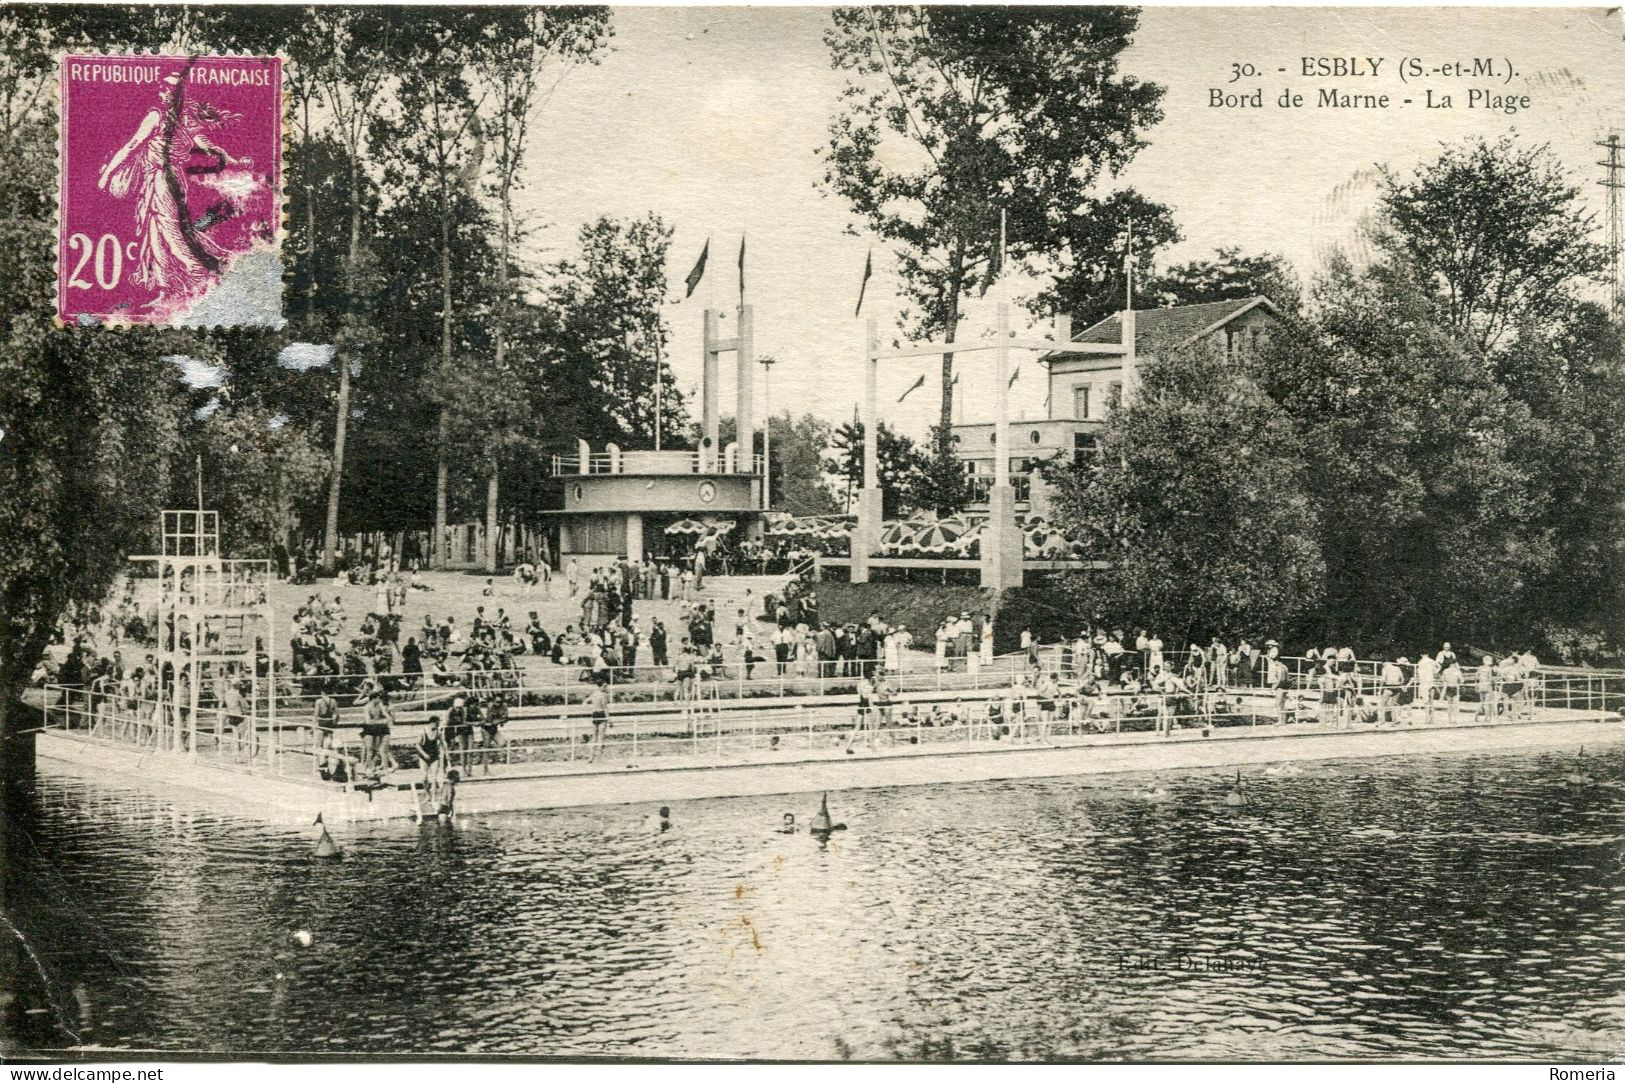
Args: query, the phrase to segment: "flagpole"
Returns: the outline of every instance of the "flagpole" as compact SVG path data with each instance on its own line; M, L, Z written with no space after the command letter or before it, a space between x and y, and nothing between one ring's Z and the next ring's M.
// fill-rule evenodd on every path
M762 506L764 511L771 509L771 478L770 435L772 415L771 404L771 369L777 360L770 355L764 355L759 362L764 367L763 400L765 418L763 430L763 469Z
M655 417L654 450L658 452L662 449L663 421L663 362L661 351L659 328L659 318L657 313L656 322L656 331L654 337L655 377Z

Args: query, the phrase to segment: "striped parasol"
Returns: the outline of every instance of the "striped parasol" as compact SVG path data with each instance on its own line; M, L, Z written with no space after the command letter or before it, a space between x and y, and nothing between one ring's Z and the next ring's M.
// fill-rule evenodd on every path
M911 520L895 520L886 524L880 538L881 547L891 549L912 547L917 536L929 525L929 521Z
M910 546L923 552L943 553L964 551L982 534L983 522L954 516L929 523L915 535Z
M821 533L825 526L824 518L815 516L789 517L769 525L768 532L778 536L813 536Z

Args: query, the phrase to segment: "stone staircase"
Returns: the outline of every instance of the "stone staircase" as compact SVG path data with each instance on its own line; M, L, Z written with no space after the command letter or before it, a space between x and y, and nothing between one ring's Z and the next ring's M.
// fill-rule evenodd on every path
M754 621L763 615L763 599L767 594L780 594L789 575L736 575L732 576L707 576L700 596L715 605L719 635L725 625L730 639L737 609L744 608L748 619Z

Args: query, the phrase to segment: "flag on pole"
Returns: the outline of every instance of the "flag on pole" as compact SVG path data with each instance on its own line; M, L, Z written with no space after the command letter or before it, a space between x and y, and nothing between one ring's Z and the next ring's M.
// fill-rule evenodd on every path
M696 263L687 276L685 299L690 298L702 280L707 264L709 248L709 240L708 238Z
M923 373L909 388L904 391L897 401L899 403L903 402L914 390L918 389L924 385L926 377Z
M860 284L860 289L854 313L855 318L860 315L867 284L872 274L872 249L870 249L866 256L865 266Z
M739 303L743 308L746 294L745 283L746 237L742 234L738 258Z
M1019 366L1010 376L1007 383L1007 387L1012 387L1019 378L1020 370Z

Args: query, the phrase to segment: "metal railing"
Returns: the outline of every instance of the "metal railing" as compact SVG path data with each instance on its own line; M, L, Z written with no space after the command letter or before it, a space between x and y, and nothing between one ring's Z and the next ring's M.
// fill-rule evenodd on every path
M539 674L512 670L450 670L445 672L279 676L278 714L299 717L314 710L315 701L325 693L337 698L341 710L354 710L353 699L365 683L372 682L388 690L396 711L443 711L458 694L506 693L516 708L579 706L600 683L625 703L674 704L680 701L675 664L669 664L608 667L594 671L587 659L553 664ZM764 660L746 663L738 647L729 650L720 664L696 662L696 680L715 690L716 698L727 701L854 695L865 672L875 678L881 671L898 692L973 692L1010 687L1029 667L1020 653L1001 656L986 664L964 657L950 658L938 669L930 656L908 651L898 672L884 671L884 659L823 662L807 658L787 660L781 669L770 644L763 643L755 653Z
M727 464L723 455L708 456L698 452L671 451L667 452L627 451L622 453L594 452L585 457L556 455L550 459L553 476L636 474L665 475L747 473L760 474L764 473L764 459L759 454L751 457L748 470L726 470Z
M780 752L835 753L861 748L928 752L937 748L1062 743L1110 734L1203 738L1237 727L1315 726L1321 733L1375 726L1558 722L1625 709L1625 675L1539 673L1521 681L1435 690L1424 700L1411 689L1380 689L1373 695L1342 691L1329 701L1294 689L1233 688L1168 694L1110 689L1084 694L1066 678L1064 660L1050 653L1039 667L1052 683L1033 683L1024 658L1006 655L997 665L961 674L926 671L879 676L866 706L855 697L856 678L811 678L822 691L798 698L796 678L781 679L770 702L741 702L736 681L698 681L673 684L670 699L634 699L638 684L609 685L608 723L599 727L577 697L593 686L571 688L567 699L526 715L512 711L501 725L477 720L465 730L449 729L444 765L468 777L524 773L548 766L610 760L623 769L651 758L684 755L716 761L770 762ZM47 685L43 726L122 746L187 755L220 769L349 786L369 774L368 760L378 753L404 769L417 767L413 746L399 737L420 731L422 718L399 718L388 736L368 742L353 719L326 731L311 721L250 719L234 733L219 705L200 706L195 720L172 705L93 692L74 686ZM513 691L475 689L511 701Z
M72 733L125 747L190 756L218 768L285 778L321 778L323 768L347 760L346 777L354 778L355 751L332 739L312 722L279 719L274 725L256 710L236 729L227 725L227 712L215 703L200 704L195 721L188 707L145 698L135 699L91 691L78 686L45 685L42 728Z

